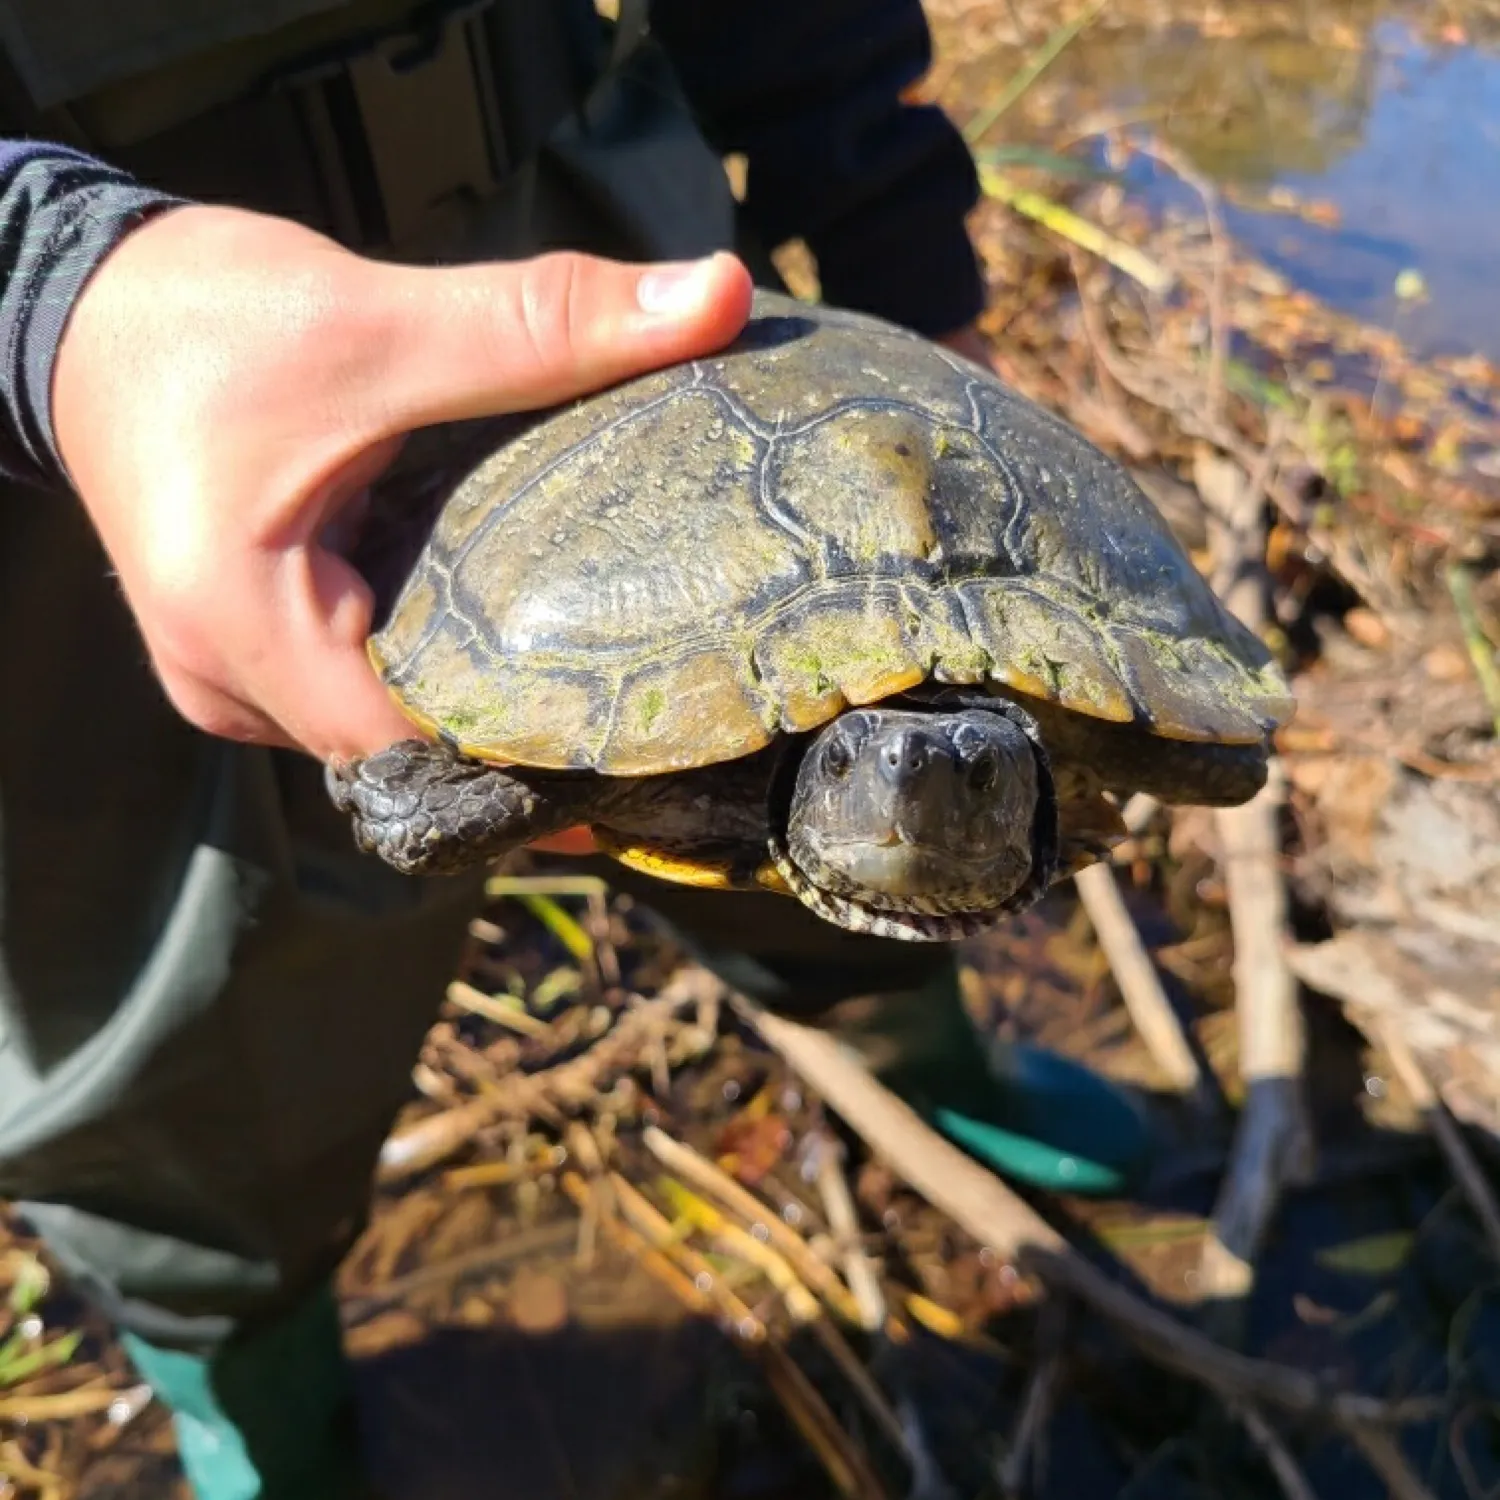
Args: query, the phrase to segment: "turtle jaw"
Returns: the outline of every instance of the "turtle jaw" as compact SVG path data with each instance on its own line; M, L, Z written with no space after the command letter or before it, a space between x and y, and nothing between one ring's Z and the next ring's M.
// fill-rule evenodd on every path
M772 836L772 859L789 889L816 913L847 928L911 940L950 941L971 934L1030 904L1048 887L1055 867L1056 803L1045 753L1025 713L1008 706L943 713L880 708L851 710L822 730L799 760L786 809L784 837Z
M908 842L899 838L875 841L859 839L822 843L803 829L794 856L802 870L815 876L825 889L892 910L916 909L935 915L985 906L989 892L1008 883L1005 871L996 871L993 861L966 861L947 850Z

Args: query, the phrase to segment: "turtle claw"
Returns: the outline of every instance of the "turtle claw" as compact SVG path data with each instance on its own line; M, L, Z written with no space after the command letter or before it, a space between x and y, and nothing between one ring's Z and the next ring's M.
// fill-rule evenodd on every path
M415 739L398 742L360 761L327 763L324 780L334 806L351 818L356 845L406 875L457 874L487 863L521 845L579 819L575 806L498 768L460 755L447 745Z
M354 763L342 758L334 758L324 765L324 780L326 792L336 809L343 814L348 814L353 810L352 785L355 778Z

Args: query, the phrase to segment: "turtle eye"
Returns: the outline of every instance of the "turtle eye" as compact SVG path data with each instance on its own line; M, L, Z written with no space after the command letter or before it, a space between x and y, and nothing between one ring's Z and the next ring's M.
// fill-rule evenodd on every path
M849 773L852 765L852 754L845 740L841 736L830 739L823 751L823 766L832 777L840 780Z
M1000 768L998 756L993 749L985 748L976 755L971 764L969 772L969 782L976 791L985 792L991 789L998 780Z

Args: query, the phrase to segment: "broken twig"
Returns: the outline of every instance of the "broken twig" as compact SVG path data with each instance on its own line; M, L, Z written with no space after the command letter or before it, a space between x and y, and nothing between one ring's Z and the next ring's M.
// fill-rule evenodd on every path
M1213 1214L1213 1232L1205 1240L1199 1275L1204 1296L1216 1299L1243 1298L1253 1281L1253 1265L1287 1184L1307 1181L1312 1165L1311 1133L1301 1092L1305 1039L1296 981L1286 958L1287 896L1280 864L1279 820L1284 794L1279 764L1273 757L1266 785L1245 805L1215 810L1234 941L1234 977L1239 1038L1239 1068L1247 1090L1230 1162ZM1200 452L1193 477L1209 511L1214 539L1216 581L1228 607L1253 631L1264 624L1264 485L1269 472L1269 457L1263 454L1252 479L1231 459Z
M845 1286L775 1211L733 1180L705 1156L653 1125L643 1131L642 1141L663 1166L712 1197L741 1218L751 1231L764 1231L769 1244L783 1254L805 1282L839 1315L856 1326L861 1322L858 1304Z
M773 1015L745 997L734 996L734 1007L846 1123L902 1178L980 1243L1011 1259L1051 1289L1075 1297L1129 1335L1149 1358L1230 1398L1242 1397L1304 1417L1326 1414L1341 1422L1392 1423L1430 1419L1442 1402L1422 1399L1391 1403L1356 1392L1332 1391L1311 1372L1244 1356L1212 1342L1121 1285L1080 1256L1059 1233L999 1181L939 1135L825 1033Z
M1402 1453L1394 1436L1385 1429L1366 1422L1346 1421L1340 1424L1345 1434L1370 1467L1385 1484L1392 1500L1434 1500L1432 1493L1413 1471Z
M828 1034L772 1014L740 995L732 1002L773 1049L841 1115L888 1165L1002 1259L1013 1259L1024 1245L1041 1246L1063 1254L1068 1249L1062 1235L993 1175L929 1128L916 1112L888 1090Z
M1020 186L991 167L980 164L978 171L984 193L1111 264L1156 294L1165 294L1176 283L1174 274L1136 248L1118 239L1097 225L1037 191Z
M1316 1495L1288 1447L1274 1427L1253 1404L1245 1401L1231 1403L1234 1414L1266 1461L1286 1500L1318 1500Z
M1496 662L1496 652L1482 626L1474 597L1471 567L1464 563L1455 563L1448 568L1446 576L1447 585L1462 627L1469 656L1490 710L1496 738L1500 738L1500 668Z
M1375 1029L1397 1075L1426 1123L1475 1213L1495 1256L1500 1260L1500 1209L1488 1180L1471 1152L1459 1126L1440 1098L1426 1071L1412 1050L1390 1022L1376 1023Z
M1202 1108L1209 1104L1206 1082L1183 1027L1120 894L1111 865L1100 861L1078 872L1073 880L1134 1024L1151 1055L1175 1092L1193 1097Z
M963 132L966 141L972 146L978 143L1021 96L1062 53L1105 9L1110 0L1095 0L1093 4L1078 16L1060 25L1009 82L997 101L968 122Z
M866 1332L874 1333L884 1328L887 1321L887 1304L874 1266L861 1241L854 1202L844 1172L838 1144L825 1132L820 1132L817 1142L818 1182L829 1226L842 1256L846 1280L859 1309L859 1322Z
M1013 1440L999 1468L997 1479L1008 1500L1016 1500L1028 1490L1028 1474L1038 1472L1038 1490L1045 1459L1043 1439L1054 1409L1056 1396L1061 1380L1067 1313L1064 1304L1050 1302L1043 1307L1038 1320L1038 1358L1024 1394Z

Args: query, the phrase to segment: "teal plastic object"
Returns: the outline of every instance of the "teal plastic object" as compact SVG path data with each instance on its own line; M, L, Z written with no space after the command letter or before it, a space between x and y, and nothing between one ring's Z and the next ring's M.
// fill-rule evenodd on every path
M998 1100L987 1120L941 1106L932 1111L932 1123L956 1144L1004 1176L1042 1188L1078 1194L1106 1196L1124 1191L1145 1169L1150 1153L1150 1132L1144 1116L1127 1094L1093 1071L1052 1052L1020 1045L1006 1048L991 1058Z
M324 1282L299 1306L251 1333L240 1333L209 1354L158 1346L127 1330L121 1339L127 1355L172 1417L183 1471L196 1500L380 1500L365 1468L355 1416L350 1371L344 1356L338 1310L330 1286Z
M180 1460L195 1500L262 1500L266 1491L239 1426L224 1410L215 1393L209 1360L192 1354L154 1346L128 1332L121 1341L134 1366L166 1408L171 1412Z

